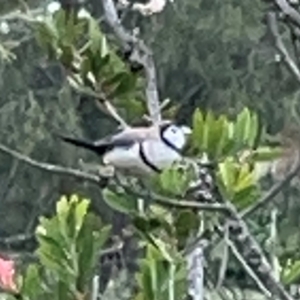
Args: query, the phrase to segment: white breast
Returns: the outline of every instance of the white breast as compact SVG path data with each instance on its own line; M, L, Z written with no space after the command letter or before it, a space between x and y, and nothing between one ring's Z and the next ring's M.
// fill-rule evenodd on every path
M181 155L177 152L168 146L164 143L158 140L159 141L152 141L148 140L143 143L143 148L145 155L150 162L154 165L160 169L163 169L169 167L176 161L181 159Z
M103 158L103 163L112 165L117 168L124 169L133 173L139 174L148 173L148 174L154 171L144 163L140 156L140 151L138 142L132 146L127 148L116 148L106 154ZM172 165L173 162L181 158L180 154L175 151L162 142L158 140L148 140L143 142L142 146L147 160L160 169L163 169Z

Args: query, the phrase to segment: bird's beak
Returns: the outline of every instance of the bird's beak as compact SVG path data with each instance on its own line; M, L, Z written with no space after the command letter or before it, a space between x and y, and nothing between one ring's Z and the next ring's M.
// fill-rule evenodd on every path
M184 134L188 135L192 133L192 131L190 127L186 126L181 126L181 128Z

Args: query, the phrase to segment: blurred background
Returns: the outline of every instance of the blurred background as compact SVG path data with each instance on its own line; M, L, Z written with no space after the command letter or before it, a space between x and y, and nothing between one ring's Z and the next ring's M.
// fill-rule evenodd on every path
M281 62L276 52L266 25L265 14L270 7L267 1L253 0L176 0L167 4L163 13L147 17L131 12L125 13L123 22L130 31L139 26L141 36L153 51L158 75L158 86L161 99L170 98L178 107L178 119L190 120L195 107L234 116L245 106L258 113L269 134L274 135L290 124L299 125L300 103L300 93L299 84ZM75 94L67 84L63 69L58 63L48 60L37 44L32 30L26 23L15 16L17 10L30 10L34 13L42 15L52 1L20 0L0 0L0 143L40 161L78 168L80 159L91 163L96 159L92 154L63 144L54 139L52 134L54 130L93 139L99 138L115 129L117 124L103 114L90 99ZM99 189L86 183L41 171L0 152L0 250L11 251L17 250L32 251L36 244L30 237L41 214L48 215L52 213L57 199L63 194L68 195L75 192L92 200L94 210L102 216L105 221L113 223L115 233L119 233L126 221L122 215L112 212L101 199ZM300 256L299 248L300 244L299 218L300 208L298 184L294 184L278 196L275 202L279 212L280 258ZM84 8L101 21L103 14L100 0L60 0L61 6ZM264 244L267 234L271 207L264 207L252 219L258 240ZM247 286L247 280L240 275L235 267L232 275ZM288 47L292 47L287 30L282 33ZM135 116L124 114L130 122L137 121Z

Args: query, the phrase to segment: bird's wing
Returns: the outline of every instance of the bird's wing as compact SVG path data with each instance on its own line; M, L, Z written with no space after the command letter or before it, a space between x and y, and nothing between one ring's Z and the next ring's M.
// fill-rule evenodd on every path
M108 138L104 138L107 142L109 142L113 145L118 145L122 146L123 144L125 145L143 141L147 139L157 139L159 136L158 131L156 128L152 127L140 127L138 128L129 128L124 130L119 133L112 136ZM103 142L103 139L99 141L97 142Z
M154 138L158 136L157 131L153 130L153 127L141 127L137 128L129 128L122 131L116 134L108 136L96 141L88 141L76 138L64 136L60 134L56 134L56 136L68 143L72 144L78 147L82 147L93 151L101 155L110 149L116 146L123 147L128 147L132 146L135 142L140 142L146 139L150 139Z

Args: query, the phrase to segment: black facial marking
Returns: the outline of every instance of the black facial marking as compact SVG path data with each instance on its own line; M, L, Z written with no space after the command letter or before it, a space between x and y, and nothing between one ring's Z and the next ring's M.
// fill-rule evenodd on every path
M168 123L161 125L160 130L160 136L162 140L166 145L172 149L177 152L180 152L180 149L179 149L164 137L164 132L171 126L175 126L173 125L177 126L173 123Z

